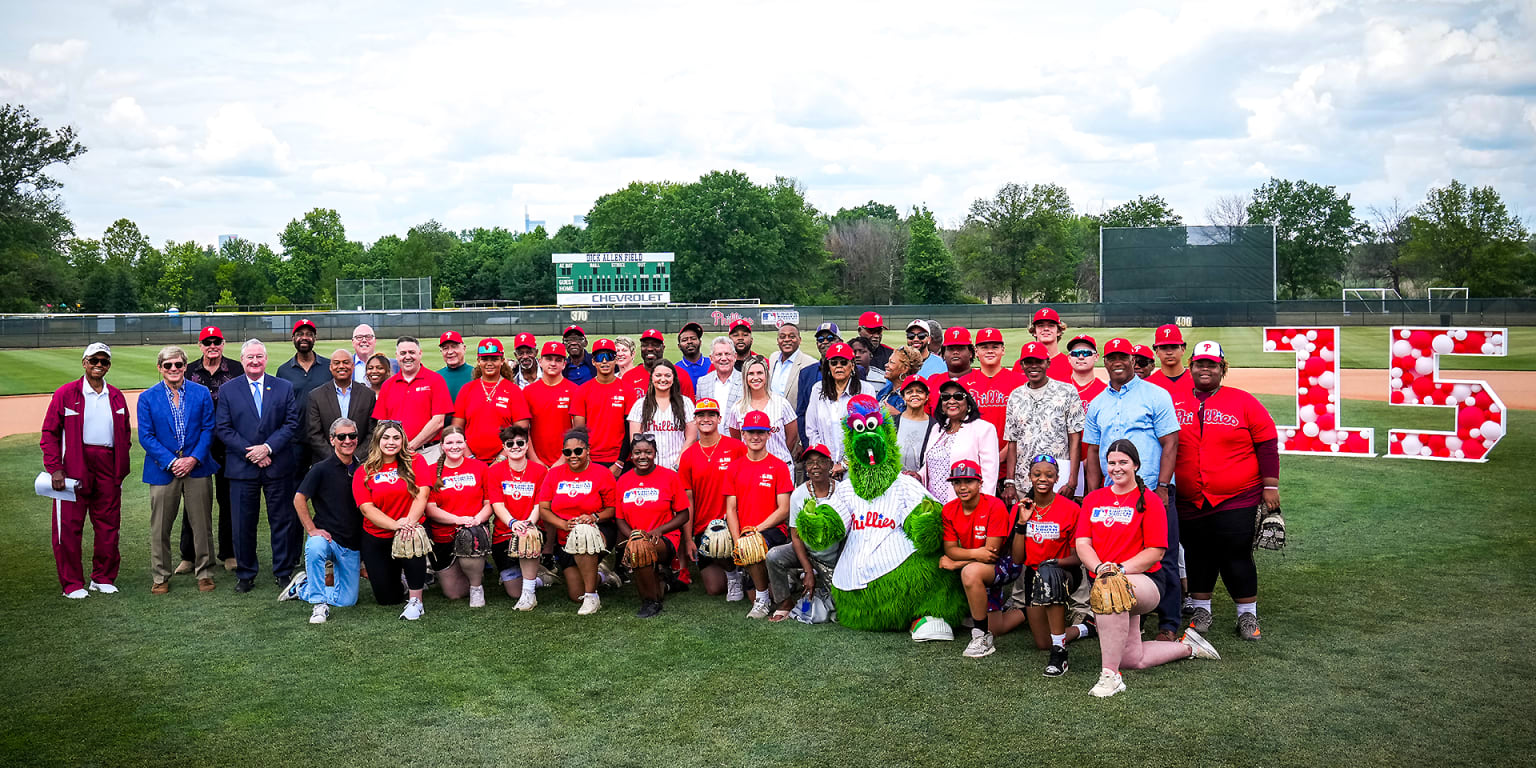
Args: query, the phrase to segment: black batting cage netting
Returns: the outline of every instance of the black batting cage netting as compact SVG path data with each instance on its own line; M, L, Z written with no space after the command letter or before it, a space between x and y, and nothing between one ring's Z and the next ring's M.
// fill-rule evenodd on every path
M1254 226L1200 226L1101 228L1100 262L1101 303L1140 302L1274 301L1276 294L1275 234L1272 225Z

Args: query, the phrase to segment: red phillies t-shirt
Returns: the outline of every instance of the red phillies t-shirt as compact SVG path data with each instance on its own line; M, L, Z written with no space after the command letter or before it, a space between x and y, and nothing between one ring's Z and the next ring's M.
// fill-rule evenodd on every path
M660 466L643 476L632 470L622 475L616 482L618 496L617 515L635 530L651 531L669 522L679 512L687 510L688 502L686 491L678 473ZM668 532L665 537L676 547L681 547L681 529Z
M645 399L649 387L651 375L651 370L641 364L627 372L620 380L626 386L630 393L631 403ZM678 367L676 388L690 400L695 400L695 387L691 376Z
M1166 507L1153 490L1145 490L1145 512L1136 513L1138 498L1142 491L1134 490L1124 495L1116 494L1113 489L1107 487L1090 492L1082 504L1074 536L1078 538L1088 538L1100 560L1104 562L1123 562L1135 556L1148 547L1167 547L1168 541ZM1161 564L1155 562L1146 570L1150 573L1159 570Z
M580 391L577 385L562 377L555 385L547 385L541 378L527 385L522 391L532 415L531 436L532 445L539 459L553 466L562 462L562 451L564 435L571 427L572 410Z
M1013 526L1013 515L1001 501L992 495L982 494L976 510L966 515L959 498L947 502L942 509L942 521L943 541L954 542L962 548L972 549L984 546L987 538L992 537L1007 538Z
M1107 389L1107 383L1094 376L1086 386L1079 386L1074 380L1068 379L1068 382L1072 384L1076 389L1081 401L1085 415L1092 400Z
M573 472L567 464L561 463L549 470L544 479L537 498L540 503L549 502L553 513L560 518L568 520L584 515L595 515L603 508L616 506L615 482L609 469L592 463L580 474ZM569 532L560 529L557 533L558 543L564 545Z
M1025 523L1025 565L1037 566L1049 559L1062 559L1071 554L1075 545L1074 532L1081 510L1077 504L1063 496L1057 495L1051 504L1046 507L1037 506L1019 521ZM1026 514L1021 507L1020 515Z
M433 490L428 499L443 511L456 516L472 517L478 514L489 499L489 487L486 464L467 456L458 468L441 467L442 488ZM435 543L450 543L458 526L428 520L428 532Z
M1181 394L1192 392L1192 378L1188 369L1176 379L1170 379L1160 368L1153 371L1145 380L1164 389L1176 400Z
M1048 360L1047 375L1050 379L1066 382L1071 381L1072 370L1068 354L1063 351ZM1013 370L1022 374L1022 358L1014 363Z
M521 472L512 469L510 462L502 461L490 466L487 472L488 495L493 504L502 503L512 519L536 523L538 519L536 501L539 489L547 473L544 467L529 460ZM493 514L494 523L493 544L510 540L512 536L511 529Z
M388 460L377 471L367 472L365 467L360 467L353 475L353 498L360 508L364 503L371 503L391 519L398 520L406 518L414 500L414 495L399 473L397 460ZM435 475L435 468L417 454L413 458L412 469L416 486L430 485ZM379 538L391 539L395 533L378 527L364 515L363 528L369 534Z
M961 377L960 381L978 402L981 418L993 425L998 436L998 443L1000 451L1006 442L1003 437L1006 418L1006 409L1008 398L1015 389L1027 383L1027 377L1023 374L1003 368L994 376L988 378L980 368L976 368Z
M487 462L495 460L502 450L500 430L518 421L532 418L521 388L504 378L492 387L477 379L469 382L460 389L454 408L455 417L466 419L465 432L469 450L475 458Z
M1206 501L1214 506L1252 489L1261 482L1255 443L1277 439L1276 426L1268 410L1247 391L1223 386L1202 402L1192 391L1174 395L1174 407L1181 426L1175 469L1175 482L1182 508L1185 502L1197 509Z
M739 440L723 435L713 448L704 448L702 443L696 442L685 450L681 456L678 471L685 488L691 492L694 509L694 536L702 534L710 521L725 518L725 479L731 465L737 458L744 457L747 450L745 444Z
M590 445L593 461L609 463L618 461L627 427L627 415L633 402L632 390L619 378L605 385L594 379L580 388L571 408L571 416L583 417L590 436Z
M385 380L378 396L372 415L375 419L384 420L389 419L401 421L407 442L414 439L422 430L433 416L454 413L454 403L445 379L439 374L428 369L421 369L413 379L407 382L402 373L397 373ZM426 438L429 442L437 438L435 434Z
M738 521L741 527L758 527L765 520L776 512L778 507L778 494L790 494L793 490L793 481L783 460L768 454L762 460L754 461L744 455L733 462L727 473L723 495L736 497ZM785 528L785 524L781 523L779 528Z

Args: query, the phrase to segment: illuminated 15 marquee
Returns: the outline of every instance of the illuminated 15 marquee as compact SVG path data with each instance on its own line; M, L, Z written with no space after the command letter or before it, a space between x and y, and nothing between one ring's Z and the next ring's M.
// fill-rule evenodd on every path
M551 255L555 271L557 302L559 306L593 306L665 304L671 301L670 291L674 253L559 253Z

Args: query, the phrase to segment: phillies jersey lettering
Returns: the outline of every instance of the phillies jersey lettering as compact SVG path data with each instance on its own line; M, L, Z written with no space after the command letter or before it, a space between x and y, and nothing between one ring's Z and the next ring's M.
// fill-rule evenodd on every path
M854 530L862 530L868 528L896 528L896 521L886 517L878 512L871 510L865 512L863 516L853 518L851 522L850 528Z
M555 492L558 495L566 495L573 498L591 493L593 489L593 483L590 481L567 481L558 482Z
M623 498L623 502L627 504L643 504L660 500L660 492L659 488L638 487L625 491Z
M1047 540L1056 540L1061 538L1061 524L1054 522L1036 521L1030 520L1026 526L1026 536L1038 543Z
M1111 526L1117 523L1128 524L1132 522L1135 510L1130 507L1118 506L1114 507L1096 507L1091 514L1091 522L1100 523L1106 526Z
M501 484L503 494L512 500L519 500L533 497L536 492L536 487L534 483L523 481L503 481Z
M851 483L839 483L826 503L839 513L848 532L841 555L833 574L833 585L842 590L861 589L874 580L892 571L916 551L903 526L908 516L926 499L932 499L921 483L910 476L900 475L882 496L872 501L858 496Z

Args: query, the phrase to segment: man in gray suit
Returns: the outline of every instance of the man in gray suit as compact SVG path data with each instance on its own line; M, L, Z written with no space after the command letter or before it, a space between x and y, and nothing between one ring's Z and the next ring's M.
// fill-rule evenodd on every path
M777 330L777 340L778 352L769 356L770 378L770 389L773 394L784 396L793 404L798 402L800 372L807 367L816 366L819 361L800 350L801 340L800 332L797 325L792 323L782 323Z
M320 451L331 447L328 431L331 424L338 418L347 418L354 422L359 434L356 452L360 461L367 456L369 440L374 421L371 415L375 404L376 396L366 384L354 384L354 367L352 353L344 348L331 353L328 366L333 380L310 391L306 399L303 427L306 442L310 446L312 455L325 456Z

